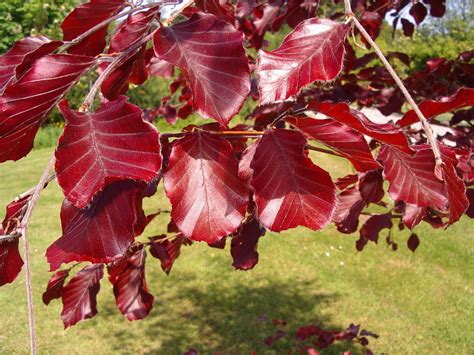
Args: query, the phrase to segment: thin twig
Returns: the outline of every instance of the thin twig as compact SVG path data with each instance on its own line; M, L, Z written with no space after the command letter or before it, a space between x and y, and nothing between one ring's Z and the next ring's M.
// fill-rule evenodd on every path
M119 54L107 67L99 76L91 88L79 110L85 112L87 112L92 105L96 94L107 77L116 69L134 54L134 52L138 51L140 47L149 41L153 36L154 32L150 33L150 34L138 41L125 51Z
M173 22L187 7L191 6L194 2L193 0L188 0L187 2L183 3L181 7L174 13L170 15L167 19L162 22L163 27L164 26L167 26Z
M12 241L12 240L20 238L22 236L18 233L13 233L15 234L1 235L0 236L0 243L5 242Z
M32 281L30 263L30 257L28 237L28 228L30 219L34 208L48 178L49 172L54 167L55 157L53 155L47 165L28 203L27 209L22 219L18 233L23 236L24 244L24 256L26 280L26 286L28 306L29 329L30 341L30 354L37 355L37 345L33 299L32 285Z
M35 191L36 187L36 186L18 195L15 199L15 201L18 201L23 198L31 194ZM44 189L47 185L47 184L56 178L56 174L53 174L49 176L45 182L44 186L43 187Z
M372 47L383 64L392 77L421 122L428 141L433 151L436 163L435 173L438 177L442 178L441 167L443 163L439 147L434 135L433 130L422 112L414 100L393 68L380 49L367 32L355 16L348 14L361 34ZM346 15L349 10L351 9L346 9Z
M320 152L327 154L337 156L342 157L344 156L336 152L326 149L314 146L307 144L306 147L306 149Z

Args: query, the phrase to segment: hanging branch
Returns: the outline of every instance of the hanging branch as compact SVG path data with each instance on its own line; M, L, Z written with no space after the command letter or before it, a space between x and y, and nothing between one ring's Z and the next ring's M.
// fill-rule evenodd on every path
M33 302L32 283L29 252L28 229L33 210L42 191L49 178L48 176L51 169L53 168L55 161L54 155L53 155L47 165L36 187L33 192L32 196L28 203L26 211L22 219L21 224L17 232L19 235L23 236L24 244L24 257L25 269L26 285L28 308L30 344L30 351L33 355L37 354L37 344L35 324L34 306Z
M428 141L432 148L436 163L435 172L438 178L442 179L441 166L443 163L440 150L432 129L426 118L406 88L402 81L389 62L383 53L367 32L359 21L354 15L350 4L350 0L345 0L346 11L346 15L350 21L351 20L362 35L372 47L383 64L392 77L421 122Z

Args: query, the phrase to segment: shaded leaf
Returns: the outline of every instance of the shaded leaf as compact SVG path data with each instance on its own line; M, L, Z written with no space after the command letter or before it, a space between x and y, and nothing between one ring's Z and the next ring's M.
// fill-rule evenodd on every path
M101 264L87 266L77 273L62 290L62 297L63 309L61 314L61 318L64 324L65 328L75 325L79 321L91 318L97 314L97 304L96 297L100 289L100 281L103 276L103 270L104 266Z
M145 268L146 252L142 245L136 248L136 249L125 254L123 258L108 266L109 280L112 283L117 306L121 312L129 321L142 319L146 317L153 307L154 297L148 291L145 275Z
M42 122L51 110L68 90L93 63L93 59L88 57L67 55L48 55L37 60L29 71L18 81L8 87L0 98L0 163L9 160L17 160L27 155L32 148L35 135Z
M204 131L199 131L174 142L169 162L168 168L164 174L164 189L173 206L171 216L173 220L184 235L196 241L205 241L211 244L232 233L239 227L244 216L248 200L248 187L238 176L238 162L233 154L232 147L230 143Z
M359 180L359 189L361 196L366 203L376 203L382 200L384 193L383 184L382 169L370 171L362 175Z
M48 305L52 300L61 298L65 281L69 275L70 269L65 269L67 270L62 270L58 271L53 275L49 281L46 289L42 296L43 304Z
M243 47L243 36L231 25L210 14L196 13L188 20L166 28L160 28L154 36L154 48L157 57L167 61L181 68L192 89L194 107L201 115L217 120L221 125L226 126L230 120L240 109L250 91L249 69L247 56Z
M258 262L259 255L257 249L258 241L265 233L265 229L260 224L257 218L252 214L241 226L238 231L233 237L231 243L231 254L233 258L233 267L240 270L248 270L253 269Z
M163 240L167 236L165 235L149 238L151 239L150 248L150 252L152 256L160 260L162 270L168 274L169 274L173 265L175 260L180 256L181 247L186 240L186 239L182 233L178 233L172 240L167 239Z
M416 234L412 233L409 238L407 242L407 247L413 252L416 250L420 243L419 239Z
M140 186L130 181L120 181L110 185L98 194L87 209L78 209L65 198L61 210L61 221L63 233L61 237L52 244L47 250L46 255L52 271L57 269L63 263L74 261L90 261L94 263L109 262L119 258L131 245L138 231L142 229L140 224L147 220L141 207L142 198Z
M116 101L112 101L101 105L95 113L86 113L74 111L69 108L67 101L60 102L59 108L66 121L66 125L55 153L57 177L67 199L78 208L83 208L91 201L94 195L115 181L130 179L150 182L155 179L161 166L161 160L159 138L157 130L149 123L142 120L142 112L140 108L127 102L127 97L123 96Z
M70 13L66 16L61 25L64 41L70 41L81 35L90 29L118 13L126 4L125 0L92 0L89 2L78 6ZM106 38L108 26L105 25L85 38L79 43L70 47L68 50L69 53L93 56L97 55L102 52L106 44Z
M369 240L373 242L377 244L381 230L386 228L391 230L392 226L392 215L389 213L385 214L371 216L364 224L360 230L360 237L356 244L356 249L361 252Z
M13 282L21 271L23 265L23 261L20 255L19 250L19 238L15 238L7 241L0 242L0 286Z
M285 100L297 94L299 90L315 81L331 81L340 73L343 63L345 38L350 27L332 20L312 18L300 23L284 40L280 47L270 52L259 50L259 60L256 71L259 82L260 104L264 104L280 100Z
M428 212L426 207L418 207L414 205L408 204L406 204L402 220L405 225L411 230L417 225L421 222L427 213Z
M379 168L381 166L374 160L369 147L362 134L347 126L331 119L319 119L305 118L287 117L286 120L310 138L318 141L333 149L347 158L354 166L359 171L366 171Z
M314 230L318 230L324 227L331 220L335 207L335 187L328 173L312 163L304 151L306 140L300 132L281 129L266 132L259 142L251 166L254 172L251 182L254 191L259 221L267 228L276 232L300 226L305 226Z
M342 192L338 197L338 201L335 213L333 219L337 228L339 232L347 234L352 233L356 231L359 223L359 216L366 204L362 198L360 192L357 188L353 187Z

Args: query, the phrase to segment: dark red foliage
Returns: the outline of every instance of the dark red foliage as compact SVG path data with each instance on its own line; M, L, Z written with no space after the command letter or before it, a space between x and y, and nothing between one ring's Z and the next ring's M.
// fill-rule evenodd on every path
M181 247L187 240L182 233L178 233L172 240L168 239L164 239L167 235L163 235L150 238L151 239L150 246L150 252L152 256L160 260L162 270L168 274L169 274L173 265L175 260L180 256Z
M407 247L413 252L417 249L420 243L420 242L417 235L413 233L414 234L411 234L407 242Z
M314 110L323 114L362 133L388 145L392 146L406 153L413 153L407 141L407 138L401 130L392 124L376 124L371 121L361 112L350 108L347 104L343 103L319 102L312 102L309 107Z
M125 0L91 0L90 2L77 6L64 20L61 25L64 41L71 41L80 35L114 15L124 8L126 4ZM106 45L107 25L105 25L84 39L79 43L72 46L68 49L68 53L94 56L102 52Z
M146 44L142 48L131 52L125 62L111 73L101 86L101 90L104 96L110 100L114 100L127 91L129 83L138 84L143 84L148 76L146 67L147 63L146 56L153 53L146 51ZM146 11L136 13L129 16L119 27L111 40L108 52L112 54L123 52L138 42L151 31L152 22L158 15L159 7L154 7ZM101 65L101 70L105 70L108 64Z
M146 254L145 250L142 246L138 246L133 250L128 252L119 260L109 265L108 268L109 280L112 284L117 306L121 312L129 321L142 319L147 316L153 307L154 297L148 291L145 276L145 266Z
M42 298L44 305L48 305L52 300L61 298L62 296L64 285L66 279L69 275L70 269L62 270L56 272L51 278L48 283L46 290L43 294Z
M84 113L71 110L66 101L60 103L59 108L66 121L66 126L55 153L57 178L66 198L78 208L82 208L89 204L93 197L107 186L116 181L131 179L149 182L155 179L161 167L161 158L158 132L152 125L142 119L142 112L140 108L127 102L127 97L123 96L117 100L105 103L94 113Z
M308 137L318 141L333 149L348 159L358 171L367 171L381 167L374 159L372 155L369 147L363 135L351 128L345 125L331 119L320 119L304 118L288 117L286 120Z
M334 215L333 220L338 230L342 233L346 233L346 234L355 232L357 230L359 223L359 217L366 204L362 198L360 191L356 188L351 188L342 192L338 197L338 201L336 210Z
M259 51L259 61L256 71L259 81L260 104L265 104L280 100L285 100L295 95L304 87L315 81L329 81L334 79L342 69L344 53L344 43L349 27L334 21L313 18L301 22L285 39L280 47L271 52Z
M407 111L396 124L377 116L405 112L407 100L374 51L360 56L349 34L354 19L344 14L342 0L333 1L337 9L325 19L318 18L319 0L200 0L161 13L169 18L158 18L161 5L177 3L173 0L157 1L94 0L77 6L63 21L64 42L31 36L15 43L11 50L0 57L0 162L20 159L30 152L37 131L51 110L58 106L67 123L55 153L55 176L44 173L36 193L56 176L65 196L61 211L62 236L48 248L46 255L53 272L64 263L92 261L63 286L77 264L54 274L43 296L44 304L61 297L64 305L62 318L66 327L95 315L99 282L107 265L118 308L128 320L145 318L155 302L145 283L145 261L147 251L160 260L162 270L169 273L183 246L199 240L222 250L228 240L235 269L250 270L258 263L258 242L267 230L278 232L302 225L318 231L332 221L341 233L360 232L356 248L361 251L369 241L376 243L387 228L385 242L396 251L399 234L407 240L407 247L414 252L420 241L413 231L422 221L435 228L446 228L466 215L474 218L474 159L473 148L474 90L473 50L461 53L455 58L430 58L422 70L412 71L409 56L401 52L387 52L387 59L404 69L403 83L436 129L442 161L435 165L435 156L427 138L414 111ZM377 0L371 1L351 0L352 10L372 38L379 36L385 19L393 18L394 30L412 36L416 26L429 18L442 16L446 9L444 0L401 1ZM14 281L23 265L18 246L31 216L26 207L35 205L38 195L31 190L9 204L0 231L0 285ZM293 351L313 354L343 339L367 349L368 338L377 336L353 324L343 331L330 331L313 325L297 329ZM144 110L129 103L124 95L130 84L141 85L151 76L169 79L169 93L162 93ZM99 77L76 112L63 99L89 69L96 67ZM329 173L314 163L330 165L320 154L333 154L350 161L357 171L333 181ZM157 202L164 192L158 185L162 178L172 209L154 210L145 216L141 201L146 197ZM275 50L259 50L269 45L269 34L289 27L293 29ZM265 340L269 346L292 333L282 330L287 321L277 319L272 322L279 330ZM160 126L177 123L170 132L159 133L151 123L156 119ZM149 224L168 233L150 237ZM192 115L194 123L182 129L179 121ZM246 112L231 122L247 99ZM143 234L150 241L140 243L134 239ZM196 114L217 122L199 122ZM138 100L143 91L137 89L132 97ZM452 118L436 118L452 111ZM334 9L324 2L324 11ZM108 37L108 25L115 27ZM103 94L96 100L97 89Z
M233 265L236 269L245 270L253 269L258 262L259 255L257 249L258 241L265 233L265 229L260 224L257 218L252 214L241 226L238 231L233 237L231 243L231 254L233 258Z
M37 60L32 67L21 79L7 87L5 91L0 97L0 163L9 160L17 160L27 155L32 148L34 138L38 129L45 118L67 91L93 63L92 58L80 56L64 55L48 55Z
M87 266L77 273L62 290L62 298L63 308L61 316L65 328L69 327L84 319L91 318L97 314L97 304L96 297L100 289L100 281L103 276L103 270L104 266L101 264Z
M141 229L140 224L145 218L141 205L141 186L129 181L114 182L102 191L91 203L87 209L79 209L66 199L63 203L61 210L61 221L63 233L61 237L52 244L47 250L46 255L52 270L56 270L63 263L74 261L90 261L96 263L109 262L120 258L133 242L136 232Z
M6 215L0 226L0 236L7 235L11 236L11 239L0 241L0 286L14 281L17 277L21 270L23 265L23 261L20 255L19 248L19 232L18 230L21 226L21 221L25 212L32 195L28 195L20 199L16 200L9 203L6 208Z
M194 135L189 135L173 143L168 167L164 174L164 187L173 207L171 216L182 233L193 240L211 243L217 242L221 238L234 232L239 226L243 220L248 200L248 187L238 176L238 162L233 154L232 147L228 141L223 140L212 134L198 131Z
M318 230L324 227L331 220L335 207L335 187L328 173L312 163L305 152L306 140L302 134L295 131L277 129L266 131L264 135L259 142L253 159L250 166L254 172L251 180L251 184L255 192L255 201L260 222L268 229L277 232L300 226L304 226L314 230Z
M205 117L213 118L224 126L228 124L230 120L240 109L250 90L249 69L248 62L243 45L242 34L231 25L210 14L197 13L193 15L190 19L167 28L159 28L154 37L154 47L157 58L168 61L181 68L192 89L194 109Z
M20 255L19 250L19 238L14 238L16 239L5 241L0 241L0 286L13 282L17 277L21 270L23 265L23 261Z
M460 90L451 96L442 98L437 100L427 100L420 103L419 106L426 118L431 118L444 113L453 111L465 107L474 106L474 89L462 88ZM414 111L410 109L397 124L401 127L406 127L419 121L419 120Z
M16 42L9 51L0 57L0 94L3 92L7 85L21 78L26 71L33 65L35 61L45 55L49 54L59 47L63 43L59 41L51 41L47 38L43 36L38 36L34 37L27 37Z

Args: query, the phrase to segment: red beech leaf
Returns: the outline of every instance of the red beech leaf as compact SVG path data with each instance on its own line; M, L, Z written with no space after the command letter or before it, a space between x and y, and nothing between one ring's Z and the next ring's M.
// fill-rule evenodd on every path
M234 8L232 4L231 4L229 0L196 0L195 3L197 8L201 9L202 11L207 12L213 14L220 19L227 22L233 24L235 20L234 12Z
M258 65L256 71L259 82L260 104L264 104L281 100L285 100L297 94L300 89L316 81L330 81L337 77L342 69L344 53L344 41L350 27L332 20L312 18L300 23L284 40L280 47L270 52L260 50Z
M116 181L130 179L150 182L155 179L161 166L160 146L158 133L154 126L142 119L142 113L141 109L127 102L127 97L123 96L117 100L105 103L94 113L84 113L71 110L66 100L60 103L59 108L67 123L55 153L57 177L67 199L78 208L83 208L91 201L94 195L105 187Z
M410 9L409 13L411 14L414 19L417 25L419 25L425 18L427 14L427 10L423 3L419 2L414 4L413 5Z
M333 219L336 226L339 232L347 234L355 232L357 230L359 222L359 216L366 204L362 198L360 192L357 188L351 188L342 192L338 197L338 201L336 210Z
M13 282L17 277L21 270L23 265L23 261L20 255L19 250L19 238L15 238L7 241L0 242L0 286Z
M174 65L168 62L155 57L152 57L148 66L148 71L151 76L167 78L172 78L174 74Z
M173 265L175 260L180 256L181 247L186 240L186 239L182 233L178 233L173 240L165 239L167 240L161 240L167 236L165 235L150 238L151 240L150 248L150 252L152 256L160 260L162 270L168 274L169 274Z
M413 253L417 249L420 243L418 236L416 234L412 233L409 238L407 242L407 246Z
M221 20L210 14L196 13L188 20L169 27L161 28L157 31L154 37L154 48L157 57L167 61L181 68L192 89L194 107L202 116L216 119L221 125L226 126L230 120L240 109L250 91L249 69L247 56L243 47L243 38L242 33L238 31L230 24Z
M382 200L384 193L383 184L382 169L370 171L362 175L359 180L359 189L361 196L366 203L376 203Z
M109 100L114 100L128 89L128 83L131 82L138 85L142 84L147 79L146 58L147 53L145 44L141 49L130 54L129 58L105 79L101 87L102 94ZM151 31L152 21L157 17L158 13L159 7L155 6L146 11L135 13L131 15L123 22L122 22L111 40L108 52L112 54L123 52L135 44ZM101 70L105 70L111 64L105 63L101 66Z
M314 230L318 230L324 227L331 219L336 205L335 187L328 173L312 163L305 153L306 138L299 132L281 129L266 131L259 142L251 166L254 172L251 182L254 191L259 221L267 228L276 232L300 226L305 226Z
M21 224L22 219L26 211L27 207L32 195L29 194L18 200L16 199L9 203L6 208L6 214L4 219L0 227L3 229L3 233L8 234L12 234L16 233Z
M8 240L0 241L0 286L14 281L22 269L23 261L19 252L19 237ZM31 197L31 195L28 195L18 200L14 200L7 205L5 218L0 225L0 235L13 235L18 233L17 229L19 228L24 214Z
M435 101L433 100L426 100L420 103L419 107L426 118L429 119L444 113L453 111L465 107L474 106L474 89L470 88L461 88L453 95L448 97L444 97ZM406 127L414 123L419 122L419 119L414 110L409 110L396 124L401 127Z
M42 298L44 305L48 305L52 300L61 298L66 278L69 276L70 268L65 270L61 270L56 272L51 278L48 283L46 291L43 294Z
M405 134L397 127L391 124L377 124L372 122L362 113L356 110L352 109L345 103L317 102L310 102L309 108L313 110L321 113L335 120L352 128L361 133L401 150L402 151L411 154L413 153L409 145Z
M383 146L377 158L384 164L384 175L390 184L388 192L392 199L396 201L401 201L420 207L431 207L440 210L446 210L448 201L446 195L444 183L436 177L434 172L435 162L433 152L429 146L415 147L416 151L414 155L410 156L388 146Z
M61 318L66 329L80 321L91 318L97 314L97 304L96 297L100 289L100 281L103 276L103 264L87 266L77 273L62 290L62 297L63 309L61 314Z
M135 250L125 254L123 258L108 266L109 280L112 283L117 306L123 315L130 321L142 319L147 317L153 306L154 298L148 291L145 275L145 267L146 253L144 248L141 246Z
M197 241L205 241L210 244L217 242L219 239L232 233L238 228L243 219L248 201L248 187L238 176L238 160L234 157L231 144L207 132L199 131L173 142L168 168L164 174L164 187L167 195L172 205L171 217L183 234Z
M233 267L240 270L248 270L253 269L258 262L259 254L257 250L258 241L265 233L265 229L260 224L257 218L253 215L252 215L242 224L237 233L233 237L231 243L231 254L233 258Z
M374 159L364 136L355 130L345 125L330 119L321 119L303 118L289 117L285 119L309 138L320 142L333 149L347 158L354 166L357 170L362 172L380 168L380 166Z
M110 185L97 195L88 208L80 210L65 198L61 210L61 221L63 233L61 237L52 244L47 250L46 255L52 271L56 270L63 263L74 261L89 261L96 263L113 261L121 256L131 245L138 231L142 229L140 225L146 218L141 207L142 196L140 186L130 181L119 181Z
M392 229L392 217L390 213L385 214L376 215L371 216L364 224L359 231L360 235L359 239L356 243L356 249L361 252L369 240L375 243L378 243L379 234L383 228Z
M40 125L51 110L68 90L93 63L93 59L88 57L67 55L48 55L37 60L29 71L17 82L8 86L4 93L0 98L0 163L9 160L17 160L27 155L32 148L35 135Z
M449 224L453 224L459 220L468 208L469 202L466 196L466 187L463 180L457 175L455 167L457 162L456 157L453 151L446 148L442 150L443 159L444 163L442 167L444 184L449 205L449 211L450 215L449 220Z
M78 6L70 13L66 16L61 25L64 41L70 41L81 35L93 27L116 14L126 6L125 0L92 0L89 2ZM106 25L87 37L79 43L70 47L68 53L95 56L102 52L106 44L106 38L108 26Z
M417 225L421 222L427 213L427 208L425 207L419 207L409 204L405 205L405 210L403 216L403 223L411 230Z
M467 216L471 218L474 218L474 189L467 189L466 194L469 201L469 206L465 213L466 213Z
M249 182L253 174L253 170L251 167L251 163L254 157L256 149L258 145L258 140L248 146L243 153L240 161L239 164L238 176L243 180Z
M9 51L0 57L0 95L8 85L21 77L31 66L36 60L45 55L49 54L59 47L63 43L59 41L51 41L47 38L43 36L37 36L33 37L26 37L16 42Z

